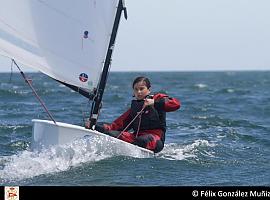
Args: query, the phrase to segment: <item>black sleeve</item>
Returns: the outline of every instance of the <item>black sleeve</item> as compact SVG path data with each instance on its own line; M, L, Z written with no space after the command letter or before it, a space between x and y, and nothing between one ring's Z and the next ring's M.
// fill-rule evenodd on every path
M163 110L165 103L165 99L163 98L159 99L154 101L154 105L155 109L159 110Z

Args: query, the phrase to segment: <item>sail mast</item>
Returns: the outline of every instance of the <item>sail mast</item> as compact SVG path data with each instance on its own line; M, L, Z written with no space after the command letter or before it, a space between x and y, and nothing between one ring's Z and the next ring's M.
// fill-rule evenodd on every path
M125 17L127 16L126 13L126 9L124 6L124 0L120 0L118 4L117 10L110 40L107 52L103 69L100 79L97 91L96 90L96 95L93 100L93 104L90 117L90 129L94 129L96 124L100 108L103 95L105 88L108 75L109 68L111 63L111 58L114 46L118 28L119 26L121 15L123 10L125 13Z

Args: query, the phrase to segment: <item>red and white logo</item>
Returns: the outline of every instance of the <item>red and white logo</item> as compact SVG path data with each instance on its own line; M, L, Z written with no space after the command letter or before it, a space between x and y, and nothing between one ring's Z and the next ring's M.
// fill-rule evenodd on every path
M17 186L5 186L5 200L19 200L19 187Z
M88 75L85 73L81 73L79 76L79 80L82 82L86 82L88 79Z

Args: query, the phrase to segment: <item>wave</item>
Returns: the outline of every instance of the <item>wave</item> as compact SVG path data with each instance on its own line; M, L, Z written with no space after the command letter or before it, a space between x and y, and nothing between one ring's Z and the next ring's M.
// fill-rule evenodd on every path
M8 183L46 174L56 173L69 170L73 167L77 167L83 164L91 162L96 162L108 158L116 156L129 156L139 158L145 158L147 155L142 155L137 152L123 152L122 150L107 142L92 140L94 139L83 138L68 144L56 146L52 146L48 148L45 148L39 151L34 151L26 150L19 152L15 155L9 156L5 156L0 158L0 175L1 179L0 183ZM111 148L113 146L116 148Z
M200 84L195 84L194 87L197 88L201 89L206 88L208 88L208 85L207 84L199 83Z
M211 148L216 146L216 144L205 140L197 139L199 140L195 140L193 143L185 145L182 145L174 143L165 144L164 150L160 153L157 156L157 157L166 159L171 160L184 160L190 158L197 158L199 154L200 155L202 154L208 156L213 157L212 153L207 150L209 147Z

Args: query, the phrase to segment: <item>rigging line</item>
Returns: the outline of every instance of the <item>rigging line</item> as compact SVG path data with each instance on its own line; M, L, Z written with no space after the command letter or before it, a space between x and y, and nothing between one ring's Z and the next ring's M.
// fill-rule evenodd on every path
M13 58L12 61L16 66L19 70L25 81L30 87L34 94L45 110L49 116L52 121L56 124L56 122L50 113L45 104L42 100L38 95L32 85L30 81L28 80L23 72L17 64Z
M124 131L126 131L129 126L134 122L137 117L141 115L146 106L144 104L142 108L143 109L141 109L129 124L125 127L123 131L121 131L121 133L116 137L118 138L122 135ZM139 123L138 130L139 128L141 122L139 122ZM137 137L138 132L137 130L136 137Z
M135 138L137 138L139 131L141 125L142 115L139 115L139 123L137 129Z

